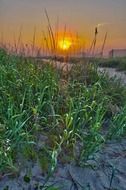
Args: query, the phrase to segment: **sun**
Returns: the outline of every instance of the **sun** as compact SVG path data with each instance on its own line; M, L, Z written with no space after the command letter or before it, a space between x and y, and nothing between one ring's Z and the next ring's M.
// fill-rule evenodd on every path
M64 40L60 40L59 43L59 47L60 49L65 51L68 50L69 50L70 46L71 48L72 42L68 39L62 39Z

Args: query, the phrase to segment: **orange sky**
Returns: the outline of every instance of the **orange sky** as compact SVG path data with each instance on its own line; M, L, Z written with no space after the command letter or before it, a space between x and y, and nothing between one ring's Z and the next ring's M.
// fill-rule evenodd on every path
M34 28L36 28L36 44L40 44L43 39L43 30L47 35L47 22L46 18L44 14L45 7L48 11L53 29L56 30L57 26L57 20L59 20L58 29L59 31L63 31L66 24L66 29L70 34L74 34L78 33L78 35L81 40L81 45L84 44L86 50L89 48L94 36L94 28L100 23L104 23L103 25L99 25L98 29L99 35L98 33L97 49L100 49L101 45L102 45L105 32L108 32L108 36L106 46L107 51L112 48L126 48L126 0L61 0L15 0L0 0L0 28L1 38L5 41L13 42L15 37L16 40L19 35L20 28L22 28L22 41L25 43L32 43Z

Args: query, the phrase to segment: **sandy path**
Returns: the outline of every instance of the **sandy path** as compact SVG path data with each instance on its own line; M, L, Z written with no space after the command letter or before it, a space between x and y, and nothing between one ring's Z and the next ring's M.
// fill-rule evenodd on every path
M55 66L59 69L62 69L64 71L70 71L71 67L72 69L72 64L64 62L56 61L51 60L51 61L47 59L43 59L43 61L54 65Z
M116 69L114 68L105 68L99 67L98 69L100 72L108 74L110 78L113 77L117 78L115 79L120 79L122 83L122 84L126 85L126 76L125 72L120 71L116 71Z

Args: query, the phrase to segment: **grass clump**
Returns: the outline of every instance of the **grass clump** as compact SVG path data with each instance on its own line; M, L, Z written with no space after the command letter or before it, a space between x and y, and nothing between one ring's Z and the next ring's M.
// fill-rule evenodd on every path
M37 62L29 59L8 55L2 51L0 57L1 61L0 62L0 172L11 170L18 168L18 160L23 156L27 159L34 160L38 160L43 170L51 175L55 169L58 162L64 163L69 162L79 163L82 167L87 160L91 158L94 154L108 138L123 135L125 130L125 111L121 112L125 99L125 88L118 85L117 81L110 80L104 75L99 75L96 67L92 64L85 62L73 66L71 71L70 71L67 79L62 78L64 75L59 72L50 64L41 63L41 67ZM108 118L108 112L111 125L107 135L104 132L103 125ZM115 105L119 107L120 113L112 112L110 105Z
M100 60L102 59L96 61L97 62L98 61L98 65L102 67L114 68L118 71L126 71L126 57L122 57L124 58L110 58L104 59Z

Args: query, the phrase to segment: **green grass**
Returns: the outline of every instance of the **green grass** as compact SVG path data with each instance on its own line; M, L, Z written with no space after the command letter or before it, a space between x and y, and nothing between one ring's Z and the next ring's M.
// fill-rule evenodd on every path
M126 71L126 57L122 58L111 58L96 60L98 61L98 65L104 67L116 68L116 70L121 71Z
M56 167L58 162L67 163L73 161L77 164L83 166L89 158L90 160L96 151L98 151L107 140L124 135L126 130L125 128L126 119L125 115L126 89L117 82L119 81L109 80L107 76L97 74L97 67L90 63L84 62L74 66L68 75L64 75L55 68L48 64L37 62L29 59L8 55L5 51L1 50L0 53L0 172L6 172L10 171L17 172L19 169L18 160L25 159L38 160L43 170L48 172L48 177L52 174ZM109 117L110 122L108 133L103 134L103 125ZM112 106L118 107L120 111L119 113L113 111Z

